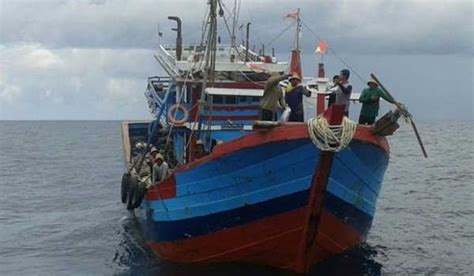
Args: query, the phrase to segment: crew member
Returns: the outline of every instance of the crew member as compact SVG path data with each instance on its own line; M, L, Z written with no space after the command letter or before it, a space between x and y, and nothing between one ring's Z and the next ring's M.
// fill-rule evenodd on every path
M147 161L151 168L152 167L153 167L156 157L157 154L159 154L159 152L157 148L153 147L152 147L150 151L149 157L148 157Z
M260 104L260 120L267 121L276 121L275 113L280 110L284 109L286 105L284 98L280 89L279 88L279 82L291 76L290 74L281 75L277 72L273 72L267 81L264 89L264 93L261 99Z
M288 105L291 109L291 112L289 118L289 122L304 122L303 95L310 97L312 93L301 84L301 80L298 75L295 74L289 78L290 85L287 86L285 96L285 100Z
M362 106L359 118L359 124L368 124L370 125L374 123L379 111L379 101L381 97L390 103L394 103L393 99L392 99L385 94L382 89L379 88L377 83L374 79L370 79L367 84L370 87L363 90L359 98L359 102L361 102Z
M339 81L339 75L334 75L332 79L332 83L329 83L328 90L337 86L337 84ZM331 94L329 95L328 104L328 108L335 102L336 98L335 94Z
M195 155L195 159L199 159L209 154L205 149L204 144L202 140L197 140L196 143L194 157Z
M169 167L168 163L164 161L164 158L162 154L158 153L155 156L153 168L153 184L155 184L164 180L169 174Z
M339 80L336 84L338 84L336 86L330 89L330 90L335 96L335 104L338 105L345 105L345 110L344 114L345 116L349 116L350 95L352 91L352 87L349 83L350 71L346 69L344 69L340 71Z

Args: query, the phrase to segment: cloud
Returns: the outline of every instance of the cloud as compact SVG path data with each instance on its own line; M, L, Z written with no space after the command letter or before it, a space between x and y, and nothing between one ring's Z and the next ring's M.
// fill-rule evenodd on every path
M0 104L3 103L10 104L14 102L16 98L17 98L21 95L22 91L21 90L18 86L12 85L2 86L4 85L0 84Z
M127 106L131 106L143 108L146 105L142 105L144 102L144 97L142 92L144 92L144 79L134 79L118 78L108 79L103 95L103 99L100 103L102 108L110 111L115 111L116 107L122 108L126 108Z
M68 118L79 115L90 119L101 118L145 118L149 116L144 108L146 102L143 93L146 86L146 78L150 75L155 75L158 68L153 58L151 50L143 49L88 49L70 48L48 49L40 44L0 48L0 101L2 112L8 109L16 113L14 108L20 104L24 105L26 109L35 110L37 118Z
M28 53L28 56L25 57L25 62L27 62L30 67L44 70L52 67L59 66L61 62L60 62L59 58L50 51L46 49L37 49Z
M18 67L36 72L40 72L46 70L59 69L65 64L62 64L61 58L50 50L45 48L38 44L28 44L12 48L10 47L5 47L0 50L2 54L2 63L4 68L8 68L10 70L13 66ZM11 58L12 54L14 54L15 58Z
M46 89L48 90L42 91L40 93L40 99L45 102L56 105L63 104L64 100L63 95L54 91L51 89Z
M121 0L109 1L70 1L18 1L0 2L1 15L0 43L6 44L25 43L39 43L51 48L73 47L78 48L151 48L157 45L157 28L158 22L166 21L166 15L175 14L187 18L201 17L204 12L205 8L201 1L195 0L187 1L188 5L198 7L194 9L179 9L174 1L154 1L150 0L132 1Z
M473 32L472 28L473 8L471 1L432 1L410 0L397 1L381 0L351 1L298 1L242 0L240 12L240 23L252 21L251 29L252 45L260 45L271 40L286 26L282 19L285 14L299 7L306 25L328 41L331 47L341 52L402 54L473 54ZM159 23L165 42L174 43L175 33L170 31L174 24L165 18L170 15L179 15L183 20L184 42L199 42L202 22L206 6L202 0L168 1L139 0L135 1L117 0L113 1L48 1L42 2L16 1L0 2L2 12L0 34L0 44L39 43L49 48L156 48L158 41L157 32ZM312 51L316 40L309 30L303 30L303 46L307 52ZM289 32L271 46L286 50L291 47L293 35ZM232 10L233 1L225 1L228 12ZM221 21L221 37L227 37L227 33Z
M92 0L0 1L0 119L137 119L150 118L143 93L147 77L163 73L152 56L158 45L158 25L164 36L160 42L174 44L176 33L170 30L175 24L165 18L175 14L183 19L184 43L200 42L202 22L206 7L204 0L170 1L140 0ZM418 90L440 90L447 85L450 90L453 83L460 83L472 76L473 33L472 26L473 10L471 1L368 0L364 1L306 1L242 0L239 24L251 21L251 46L266 43L266 50L275 47L278 54L288 54L293 42L293 27L282 33L291 23L283 20L284 16L297 7L301 8L304 25L302 36L303 63L305 75L314 75L315 63L313 52L318 39L312 32L325 39L331 48L353 65L357 64L364 76L374 68L386 75L392 75L394 68L401 71L406 67L414 68L412 81L431 85L430 89L423 87ZM453 111L446 110L447 115L472 112L472 83L469 89L457 89L467 101L463 101L463 107ZM450 66L443 83L429 77L445 70L420 55L433 55ZM332 55L327 55L327 72L337 72L341 65ZM426 101L431 101L432 106L447 99L432 96L422 98L420 106ZM219 33L224 43L229 41L221 19ZM234 1L225 0L226 7L230 12ZM393 74L392 83L399 83L398 74ZM244 32L238 31L238 42L245 36ZM404 76L403 84L410 83L409 76ZM407 54L417 56L413 58L398 58ZM417 70L426 70L425 74L416 74ZM409 91L407 87L399 86L400 90ZM446 55L456 56L447 60Z

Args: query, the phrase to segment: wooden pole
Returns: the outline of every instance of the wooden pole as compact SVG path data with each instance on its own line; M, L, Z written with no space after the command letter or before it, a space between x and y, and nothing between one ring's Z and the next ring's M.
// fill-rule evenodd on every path
M306 217L296 261L295 270L299 273L308 273L316 253L317 248L316 244L324 201L328 183L331 172L334 156L333 152L324 151L320 153L319 161L316 165L310 189L310 193L307 206L306 207ZM327 111L325 115L330 125L340 125L344 115L345 106L333 104Z
M395 99L391 94L383 85L373 73L372 72L371 76L377 83L381 88L392 100L397 107L397 108L401 113L403 115L408 118L409 121L415 133L415 135L425 158L428 158L427 153L425 149L419 133L413 119L411 114L397 101Z

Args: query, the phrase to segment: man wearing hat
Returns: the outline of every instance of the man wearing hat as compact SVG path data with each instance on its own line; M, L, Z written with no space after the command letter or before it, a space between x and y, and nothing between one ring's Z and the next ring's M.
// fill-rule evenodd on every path
M285 90L285 100L288 105L291 109L291 112L289 118L289 122L304 122L303 96L304 95L308 97L311 96L311 92L301 85L301 80L299 76L295 74L291 76L288 80L290 83Z
M164 158L162 154L158 153L156 153L154 157L153 174L153 184L155 184L164 180L169 174L169 167L168 163L164 161Z
M153 147L152 147L150 151L150 155L152 158L153 159L157 156L155 155L159 153L159 152L157 148Z
M359 124L370 124L368 125L374 124L376 118L378 114L379 108L379 102L380 96L388 102L393 103L393 100L388 97L378 86L377 82L371 78L367 84L370 87L363 90L358 101L362 103L362 107L359 118Z
M150 175L152 173L153 167L155 163L155 159L157 154L159 154L159 152L157 148L153 147L150 150L149 154L147 155L146 162L148 166L149 170L148 171Z
M265 121L275 121L275 113L285 108L284 98L281 91L279 87L279 82L287 78L292 75L287 74L285 75L281 75L277 72L273 72L270 77L267 81L264 90L263 96L260 101L260 120Z

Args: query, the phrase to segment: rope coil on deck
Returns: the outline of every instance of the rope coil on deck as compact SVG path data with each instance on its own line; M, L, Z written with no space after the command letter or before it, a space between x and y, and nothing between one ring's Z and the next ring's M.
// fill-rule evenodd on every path
M338 152L348 146L352 139L355 133L357 126L357 124L346 117L344 117L341 125L329 125L325 117L320 115L315 118L310 119L307 124L308 124L308 129L309 135L312 141L321 151L325 151Z

